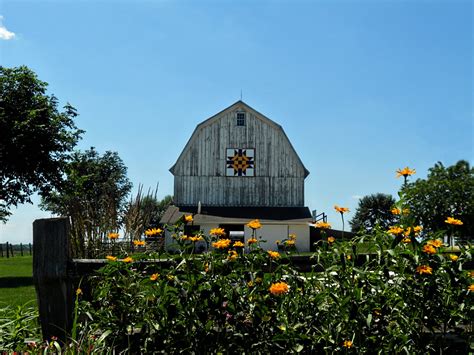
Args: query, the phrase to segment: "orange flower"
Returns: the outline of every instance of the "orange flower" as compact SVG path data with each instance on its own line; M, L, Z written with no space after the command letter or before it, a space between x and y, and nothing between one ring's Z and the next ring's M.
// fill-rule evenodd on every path
M289 234L288 237L289 240L296 240L296 234Z
M352 341L348 340L345 340L343 344L343 347L347 348L351 348L353 345Z
M224 229L222 228L214 228L210 230L209 234L212 235L219 237L223 237L226 234Z
M328 243L330 243L331 244L335 242L335 238L333 236L329 236L327 239Z
M427 244L437 248L441 247L443 244L443 242L441 240L437 239L435 240L431 240L427 241Z
M283 282L279 282L277 283L272 283L272 284L269 289L270 293L271 293L274 295L280 295L285 294L289 292L289 287L287 283Z
M224 249L229 247L231 242L231 240L229 239L221 239L216 242L212 243L212 246L215 248L220 249Z
M454 217L447 217L447 220L446 218L445 223L453 225L463 225L463 222L461 220L453 218Z
M268 256L269 254L270 258L275 260L280 258L280 254L278 252L274 251L268 251Z
M413 230L415 234L416 235L417 235L421 232L422 228L421 226L415 226L414 228L413 226Z
M112 232L108 234L108 238L112 240L118 239L119 237L119 233L116 233Z
M473 292L474 292L474 284L471 284L470 286L469 284L468 291Z
M118 258L110 255L107 255L106 258L107 260L112 261L116 261L117 259Z
M141 241L135 240L133 242L135 246L143 246L145 245L145 241Z
M342 214L348 212L349 212L349 208L345 207L340 207L337 205L335 205L334 208L336 211Z
M261 228L261 224L259 220L258 219L254 219L256 220L253 220L247 224L248 227L254 230Z
M228 259L231 261L235 261L238 257L238 253L234 250L229 250L228 253L229 254Z
M435 247L429 244L425 244L422 249L422 251L426 253L431 255L432 254L436 254L436 252L437 252Z
M122 259L122 262L126 263L130 263L134 260L130 257L125 257L127 258Z
M432 268L430 266L426 265L422 265L417 267L416 272L417 272L421 275L422 274L432 274Z
M406 237L402 239L402 242L405 243L411 243L411 239L407 237Z
M403 168L405 169L399 169L396 171L397 173L396 177L398 178L398 177L402 176L406 177L412 175L413 175L417 172L416 171L415 169L411 169L407 167Z
M295 240L286 240L285 243L286 246L294 246L295 244Z
M233 247L237 247L241 248L245 246L244 243L243 243L240 241L236 241L235 243L234 241Z
M148 229L145 231L145 235L151 237L149 236L161 235L163 231L162 229L158 228L151 228L153 229Z
M392 208L391 211L392 214L395 215L400 215L401 213L400 209L396 208Z
M191 215L185 215L184 217L184 221L187 223L189 223L193 222L193 216Z
M411 227L409 227L405 230L404 235L406 237L408 237L410 235L411 231Z
M247 242L249 245L254 244L258 242L258 240L254 238L252 238L247 241Z
M315 229L316 228L323 229L329 229L331 228L331 224L321 221L314 224Z
M394 235L399 235L403 233L404 231L403 229L398 226L393 226L389 228L388 232Z
M200 241L204 240L203 239L203 237L201 236L192 236L194 237L190 237L187 239L194 243Z
M159 275L159 273L155 273L151 275L150 278L151 281L156 281L158 279Z
M449 256L452 261L457 261L459 257L459 256L454 254L450 254Z

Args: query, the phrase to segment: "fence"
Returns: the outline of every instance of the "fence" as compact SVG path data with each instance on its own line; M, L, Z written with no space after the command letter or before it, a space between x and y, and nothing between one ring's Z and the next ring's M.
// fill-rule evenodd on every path
M32 245L31 243L27 244L19 243L21 244L12 244L8 242L7 242L3 244L0 244L0 257L4 257L8 258L16 256L19 256L32 255Z

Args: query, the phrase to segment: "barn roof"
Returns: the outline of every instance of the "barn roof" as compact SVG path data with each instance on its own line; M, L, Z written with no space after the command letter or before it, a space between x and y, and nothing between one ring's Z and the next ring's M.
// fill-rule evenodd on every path
M220 116L228 111L232 111L238 108L243 108L248 111L252 111L257 118L265 122L274 127L282 133L299 162L304 169L305 174L305 178L309 175L309 171L307 170L286 134L281 125L278 124L269 118L259 112L241 100L238 101L221 111L214 115L197 125L186 145L178 158L176 162L169 170L174 176L174 168L180 161L184 154L195 138L200 130L205 127L211 124L215 121L219 119Z
M185 214L194 214L194 224L207 223L214 223L218 222L227 223L246 223L250 220L255 219L259 219L263 222L265 221L269 222L305 224L312 221L312 215L307 207L228 207L202 206L199 215L197 206L186 206L178 207L173 205L168 207L159 223L174 224Z

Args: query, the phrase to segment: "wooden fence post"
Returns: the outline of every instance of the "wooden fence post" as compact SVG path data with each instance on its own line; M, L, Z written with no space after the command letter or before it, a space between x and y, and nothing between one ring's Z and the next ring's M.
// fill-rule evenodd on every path
M32 245L33 244L29 243L29 254L31 257L32 253Z
M11 257L15 257L14 256L13 244L10 244L10 253Z
M5 256L3 254L3 247L1 243L0 246L0 253L1 257Z
M23 245L24 244L20 243L20 252L21 256L25 256L23 254Z
M67 274L69 260L70 260L68 235L70 227L68 218L36 219L33 224L33 278L36 290L41 327L44 340L48 340L55 336L62 341L66 341L72 325L73 303L74 298L73 285Z
M10 252L9 248L9 244L10 243L6 242L6 257L9 258L9 254Z

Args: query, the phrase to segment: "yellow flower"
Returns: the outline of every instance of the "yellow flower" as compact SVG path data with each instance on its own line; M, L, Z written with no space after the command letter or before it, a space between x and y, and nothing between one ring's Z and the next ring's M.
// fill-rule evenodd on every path
M135 240L133 242L135 246L143 246L145 245L145 241L141 241Z
M271 293L274 295L281 295L289 292L289 287L287 283L283 282L279 282L277 283L272 283L272 284L269 289L270 293Z
M447 217L447 220L446 218L445 223L453 225L463 225L463 222L461 220L453 218L454 217Z
M180 238L181 240L186 241L190 239L191 238L186 235L182 235Z
M295 240L286 240L285 243L287 246L294 246L295 244Z
M407 208L405 208L402 210L402 214L404 215L408 215L410 212L411 211Z
M200 241L204 240L203 239L203 237L201 236L192 236L194 237L190 237L187 239L194 243Z
M187 223L189 223L193 222L193 216L191 215L185 215L184 217L184 221Z
M151 275L150 278L151 281L156 281L158 279L159 275L159 273L155 273Z
M331 236L330 235L327 239L328 243L331 244L335 242L335 237Z
M408 237L410 235L411 231L411 227L409 227L405 230L404 235L406 237Z
M416 268L416 273L417 271L420 275L423 274L432 274L432 268L430 266L426 265L421 265Z
M459 256L454 254L450 254L449 256L452 261L457 261L459 257Z
M334 208L336 211L342 214L348 212L349 212L349 208L345 207L340 207L337 205L335 205Z
M332 226L328 223L321 221L314 224L315 229L316 228L323 229L330 229L331 227Z
M280 240L276 240L275 244L276 243L278 245L282 242Z
M169 281L173 281L175 278L175 276L171 274L169 274L168 273L167 278Z
M263 279L261 277L257 277L255 280L256 283L259 284L263 282Z
M468 274L470 278L474 278L474 271L469 271Z
M162 229L158 228L151 228L153 229L148 229L145 231L145 235L148 236L149 236L162 235L160 234L164 231Z
M271 259L276 259L280 258L280 254L278 252L274 251L268 251L268 255L269 255Z
M223 237L226 234L224 229L222 228L214 228L210 230L209 234L212 235L219 237Z
M231 261L235 261L238 257L238 253L234 250L229 250L228 252L229 256L228 254L228 259Z
M81 288L77 288L76 293L77 296L82 295L80 294L84 294L83 293Z
M435 247L429 244L425 244L422 249L422 251L428 254L436 254L436 252L437 252Z
M422 228L421 226L415 226L414 228L413 226L413 230L415 234L416 235L417 235L421 232Z
M247 241L247 242L249 245L254 244L258 242L258 240L254 238L252 238Z
M470 286L469 284L468 291L474 292L474 284L471 284Z
M399 215L401 213L400 209L396 208L392 208L391 211L392 214L395 215Z
M343 344L343 347L347 348L351 348L353 345L352 341L350 340L345 340Z
M207 273L209 270L209 264L206 262L204 265L204 271Z
M394 235L399 235L403 233L404 231L403 229L398 226L393 226L389 228L388 232Z
M411 238L406 237L402 239L402 242L405 243L411 243Z
M240 241L236 241L235 243L234 241L233 247L237 247L241 248L245 246L244 243Z
M212 246L215 248L220 249L224 249L229 247L231 242L231 240L229 239L221 239L216 242L212 243Z
M118 239L119 237L119 233L116 233L112 232L108 234L108 238L112 240Z
M247 285L250 289L251 288L254 286L254 283L251 279L248 283L247 281Z
M347 260L351 260L352 258L352 256L351 255L347 255L346 258Z
M122 259L122 262L126 263L130 263L134 260L130 257L125 257L127 258Z
M106 259L110 261L116 261L117 259L118 258L110 255L109 255L105 257L107 258Z
M251 221L246 225L250 228L254 230L261 228L261 224L259 220L257 219Z
M289 240L296 240L296 235L294 234L289 234L288 237Z
M432 246L436 248L442 247L443 243L441 240L437 239L435 240L431 240L427 241L427 244Z
M398 178L398 177L402 176L406 177L412 175L413 175L417 172L416 171L415 169L411 169L407 167L403 168L405 169L399 169L396 171L397 173L396 177Z

